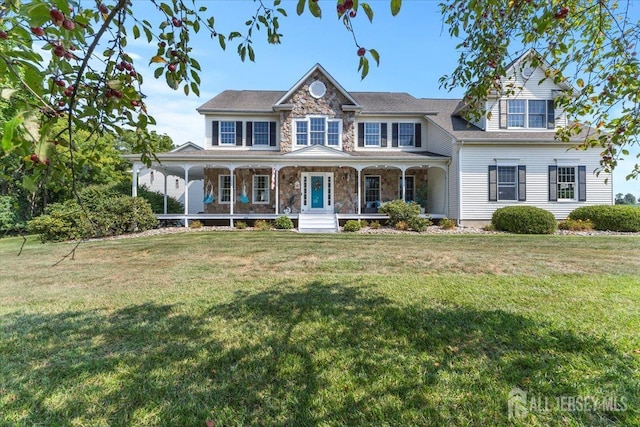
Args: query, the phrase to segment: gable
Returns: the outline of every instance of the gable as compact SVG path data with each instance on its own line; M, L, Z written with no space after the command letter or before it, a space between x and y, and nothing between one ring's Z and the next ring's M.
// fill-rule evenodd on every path
M290 152L283 156L290 157L350 157L351 155L343 151L339 150L329 147L321 145L313 145L307 147Z

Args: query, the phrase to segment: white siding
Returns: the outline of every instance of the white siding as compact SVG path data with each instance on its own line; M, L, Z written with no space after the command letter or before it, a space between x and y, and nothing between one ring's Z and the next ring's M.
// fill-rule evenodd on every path
M431 152L447 156L451 156L453 152L453 145L452 138L449 134L433 123L429 122L428 124L426 133L427 141L426 149ZM423 130L423 136L425 133Z
M246 115L236 116L226 115L222 116L214 115L205 115L205 143L204 148L208 150L213 149L217 150L220 149L224 150L243 149L268 150L279 150L280 132L279 117L271 115ZM212 145L212 121L242 121L243 125L242 146L225 146L221 147ZM255 121L276 121L276 147L264 147L266 146L250 147L246 147L246 123Z
M612 194L611 177L605 173L597 176L592 172L599 166L599 150L580 151L574 150L567 151L568 145L555 144L539 145L528 144L518 146L464 145L461 168L462 182L462 220L490 220L493 213L497 208L512 205L528 205L540 207L553 213L557 219L564 219L574 209L581 206L612 203ZM526 165L526 202L488 202L488 165L496 165L496 159L517 159L520 165ZM577 166L586 166L587 176L586 186L587 198L586 202L548 202L549 185L548 180L548 166L556 164L556 159ZM609 178L608 184L605 184L605 178Z
M505 85L514 84L514 93L501 99L546 100L550 100L555 98L554 91L561 90L561 87L555 84L551 78L544 80L541 84L540 82L545 76L544 71L541 67L536 69L529 79L524 79L519 70L519 66L516 66L513 73L507 81ZM490 118L486 118L486 131L506 131L499 128L499 101L496 99L487 102L486 107L487 111L490 112ZM562 110L556 109L555 114L556 119L555 123L556 127L563 127L567 125L566 116ZM523 129L513 129L520 132ZM548 129L540 129L544 132Z

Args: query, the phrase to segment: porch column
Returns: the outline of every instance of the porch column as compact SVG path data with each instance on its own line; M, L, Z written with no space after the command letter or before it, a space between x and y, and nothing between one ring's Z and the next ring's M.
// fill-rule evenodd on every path
M188 192L189 174L189 169L192 167L186 163L183 167L184 169L184 179L185 183L184 192L184 207L185 223L185 227L188 227L188 223L189 221L187 216L188 216L189 196Z
M401 167L402 177L402 199L405 203L406 201L406 167L404 166Z
M134 163L132 169L132 197L137 197L138 177L139 172L142 165L138 163Z
M357 170L357 214L361 216L361 207L362 203L361 198L361 173L362 169L363 168L359 167L355 170Z
M163 173L163 186L164 190L163 195L163 213L166 215L168 212L168 204L167 189L168 191L167 184L167 178L168 178L166 173L167 172Z
M275 190L275 215L279 215L279 173L280 167L278 166L274 166L273 168L275 171L275 182L274 186Z
M230 226L234 228L234 223L233 216L234 212L235 196L235 178L234 174L235 170L235 167L229 167L230 175L230 207L229 211L230 215Z

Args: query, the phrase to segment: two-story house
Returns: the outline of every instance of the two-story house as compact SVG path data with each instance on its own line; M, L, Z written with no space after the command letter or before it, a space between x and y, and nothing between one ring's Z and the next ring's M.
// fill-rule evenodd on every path
M561 220L575 208L587 204L612 204L613 197L610 177L592 173L599 166L600 150L576 150L571 147L582 135L569 144L555 140L555 128L567 125L564 113L554 108L554 96L568 87L544 80L545 64L536 68L528 67L528 53L510 64L504 84L516 87L512 94L490 94L483 107L486 113L480 123L470 123L462 118L466 106L458 99L418 99L406 93L380 92L348 92L318 63L287 91L226 90L205 103L197 110L205 119L205 149L158 154L161 163L152 167L186 180L202 180L205 192L200 213L185 212L183 219L225 220L271 218L286 214L299 222L299 229L317 229L323 217L334 230L339 220L378 217L377 209L387 201L399 199L420 201L431 217L450 217L462 224L487 224L496 208L509 205L534 205L548 210ZM134 161L134 183L143 165L131 156Z

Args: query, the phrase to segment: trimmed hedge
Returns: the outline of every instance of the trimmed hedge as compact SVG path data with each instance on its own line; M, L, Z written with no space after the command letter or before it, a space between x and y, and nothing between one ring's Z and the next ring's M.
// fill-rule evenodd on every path
M274 221L274 225L276 229L281 229L286 230L295 228L294 227L294 225L292 221L289 217L285 215L286 216L281 216L277 217Z
M355 220L347 220L343 227L343 231L346 232L356 232L360 230L361 229L361 225L359 221Z
M496 230L504 231L519 234L552 234L556 231L557 225L557 221L552 213L543 209L531 206L510 206L497 209L492 216L492 224Z
M640 232L640 208L629 205L595 205L593 206L586 206L580 207L574 210L569 214L568 218L574 220L590 221L596 230L624 232Z

